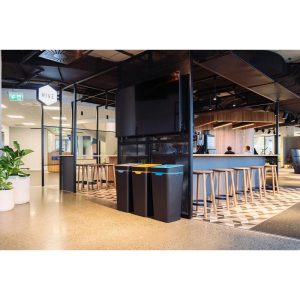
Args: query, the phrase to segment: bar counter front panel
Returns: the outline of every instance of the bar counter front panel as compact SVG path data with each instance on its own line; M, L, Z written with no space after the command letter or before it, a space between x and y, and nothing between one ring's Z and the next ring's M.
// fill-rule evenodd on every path
M276 155L260 155L228 154L193 154L193 170L211 170L221 168L249 167L252 166L264 166L268 157L272 158L276 158ZM258 173L256 170L253 174L253 181L252 183L253 187L258 187ZM243 181L242 172L239 172L239 191L243 191ZM196 177L194 174L193 179L193 199L196 199ZM199 194L198 198L203 199L203 190L202 181L200 178ZM222 177L221 190L221 194L225 194L225 187L223 178ZM207 193L209 196L211 189L209 180L207 180ZM215 185L215 190L217 190L217 179ZM229 177L228 183L231 182ZM234 179L236 178L234 175Z

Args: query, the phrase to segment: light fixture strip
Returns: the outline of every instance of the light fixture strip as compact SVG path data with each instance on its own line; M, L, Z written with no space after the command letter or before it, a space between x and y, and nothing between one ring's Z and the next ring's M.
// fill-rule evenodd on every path
M254 123L250 123L248 124L244 124L239 126L235 126L231 129L239 129L254 125Z
M232 125L232 122L228 123L227 123L219 125L214 126L214 129L216 129L228 126Z

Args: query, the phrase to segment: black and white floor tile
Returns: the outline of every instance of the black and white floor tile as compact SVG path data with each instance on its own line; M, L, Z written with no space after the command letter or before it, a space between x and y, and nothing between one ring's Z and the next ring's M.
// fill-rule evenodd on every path
M261 201L258 193L254 193L254 198L252 203L250 202L244 203L239 199L238 204L235 208L232 204L229 210L227 210L225 201L220 201L220 205L218 205L217 212L212 209L208 208L208 213L207 218L204 218L203 211L203 206L198 206L198 212L197 210L197 206L194 205L194 219L237 228L249 229L287 209L295 204L300 202L300 188L280 188L279 192L274 195L272 191L267 191L266 197L264 197Z
M78 192L87 196L90 196L94 198L102 201L106 201L111 203L116 204L117 201L116 196L116 189L112 186L107 187L109 188L104 187L98 190L96 189L91 189L87 190L87 189L81 190Z

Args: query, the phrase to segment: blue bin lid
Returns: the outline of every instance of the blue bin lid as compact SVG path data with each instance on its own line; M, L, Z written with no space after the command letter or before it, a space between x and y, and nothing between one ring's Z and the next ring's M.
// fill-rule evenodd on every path
M166 165L155 166L151 168L159 168L168 169L180 167L184 167L184 165L176 164L164 164Z

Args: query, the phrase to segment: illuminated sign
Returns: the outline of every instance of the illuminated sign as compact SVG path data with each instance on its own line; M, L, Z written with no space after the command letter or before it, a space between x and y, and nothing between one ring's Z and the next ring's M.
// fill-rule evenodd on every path
M23 93L17 92L8 92L9 97L9 101L23 101L24 97Z
M57 102L57 91L50 86L48 85L47 85L40 88L39 87L38 96L38 100L42 102L44 104L48 106L49 105L51 105Z

